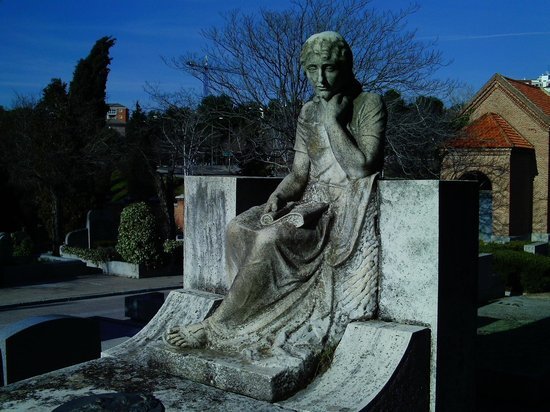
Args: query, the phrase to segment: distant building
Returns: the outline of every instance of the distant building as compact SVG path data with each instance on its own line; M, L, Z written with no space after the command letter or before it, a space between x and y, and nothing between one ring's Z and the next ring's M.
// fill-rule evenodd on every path
M443 161L441 179L458 179L477 180L480 185L480 237L485 240L507 241L515 239L550 240L550 187L549 182L550 160L550 93L529 81L511 79L496 73L481 89L467 105L465 111L469 116L470 122L462 131L461 135L449 143L447 153Z
M540 76L535 80L531 80L530 83L531 85L543 88L547 91L550 92L550 73L546 71L546 73Z
M108 127L113 129L120 133L123 136L125 136L126 129L126 125L129 119L129 109L122 105L117 103L106 103L109 107L106 117L106 123Z

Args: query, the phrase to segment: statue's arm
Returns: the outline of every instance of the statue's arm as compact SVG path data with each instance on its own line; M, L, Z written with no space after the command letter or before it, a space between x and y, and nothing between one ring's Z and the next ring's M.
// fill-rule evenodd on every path
M306 187L308 178L310 162L307 154L300 151L296 151L291 171L281 182L269 198L265 208L265 212L275 211L277 210L289 201L300 199Z
M358 102L358 123L357 127L358 131L354 137L358 145L365 157L365 165L368 176L381 170L383 166L384 154L384 147L387 118L387 110L384 102L381 96L372 93L362 95L362 100Z
M366 96L366 102L361 99L353 109L357 111L358 121L359 126L356 135L352 135L341 119L351 108L352 103L345 96L337 95L324 104L324 124L331 143L331 147L337 160L350 179L358 179L373 174L381 168L383 156L383 145L386 120L386 109L382 100L378 95L371 94Z

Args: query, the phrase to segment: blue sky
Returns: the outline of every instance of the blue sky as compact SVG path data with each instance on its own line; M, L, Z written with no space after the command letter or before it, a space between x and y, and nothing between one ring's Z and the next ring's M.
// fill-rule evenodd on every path
M86 56L96 40L106 35L114 36L118 41L111 51L113 59L107 89L108 101L121 103L132 108L137 100L146 105L149 98L142 88L147 81L167 91L183 88L194 88L200 94L202 85L191 76L167 67L160 56L173 57L191 51L200 52L203 42L199 30L224 23L220 13L233 9L252 12L262 7L280 9L290 4L291 0L93 0L0 0L0 75L0 105L10 108L17 94L38 97L51 78L58 77L69 83L77 60ZM550 69L550 5L547 0L532 0L524 2L517 0L419 0L420 10L408 19L408 28L417 30L417 38L421 40L438 40L437 46L451 64L433 75L444 78L451 77L464 83L475 92L496 72L514 78L535 78ZM383 10L396 10L411 3L404 0L372 0L372 6Z

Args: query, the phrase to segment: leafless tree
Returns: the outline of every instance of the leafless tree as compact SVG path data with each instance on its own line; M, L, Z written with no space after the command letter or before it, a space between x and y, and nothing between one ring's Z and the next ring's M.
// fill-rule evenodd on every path
M273 147L279 149L275 161L281 163L290 160L297 119L301 106L310 96L310 91L299 64L299 57L303 43L311 34L326 30L338 31L346 38L354 52L355 75L367 91L384 92L393 88L407 98L420 95L446 97L454 85L454 81L434 79L434 72L446 63L433 43L417 40L415 31L407 29L407 19L419 9L415 4L395 12L378 10L372 7L371 0L342 0L337 2L322 0L296 0L289 9L281 11L263 10L256 14L245 14L236 10L225 15L225 25L219 28L213 27L202 32L207 44L202 54L208 56L208 63L202 64L197 55L189 54L169 59L167 63L176 68L188 72L202 80L207 80L212 91L229 95L238 104L255 104L264 109L262 119L263 131L257 139L262 140L261 147ZM388 140L407 139L410 130L402 118L392 119L398 123L393 131L406 133L399 135L388 133Z

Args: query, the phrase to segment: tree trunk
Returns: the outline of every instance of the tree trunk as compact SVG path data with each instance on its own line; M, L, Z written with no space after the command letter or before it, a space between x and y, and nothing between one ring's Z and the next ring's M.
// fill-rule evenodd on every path
M59 248L62 243L62 210L60 196L53 190L51 191L52 201L52 254L55 256L59 256Z
M173 203L174 193L173 175L173 171L170 169L164 179L159 173L155 173L155 185L162 211L161 215L162 219L161 225L162 227L162 233L165 239L175 239L175 233L174 207Z

